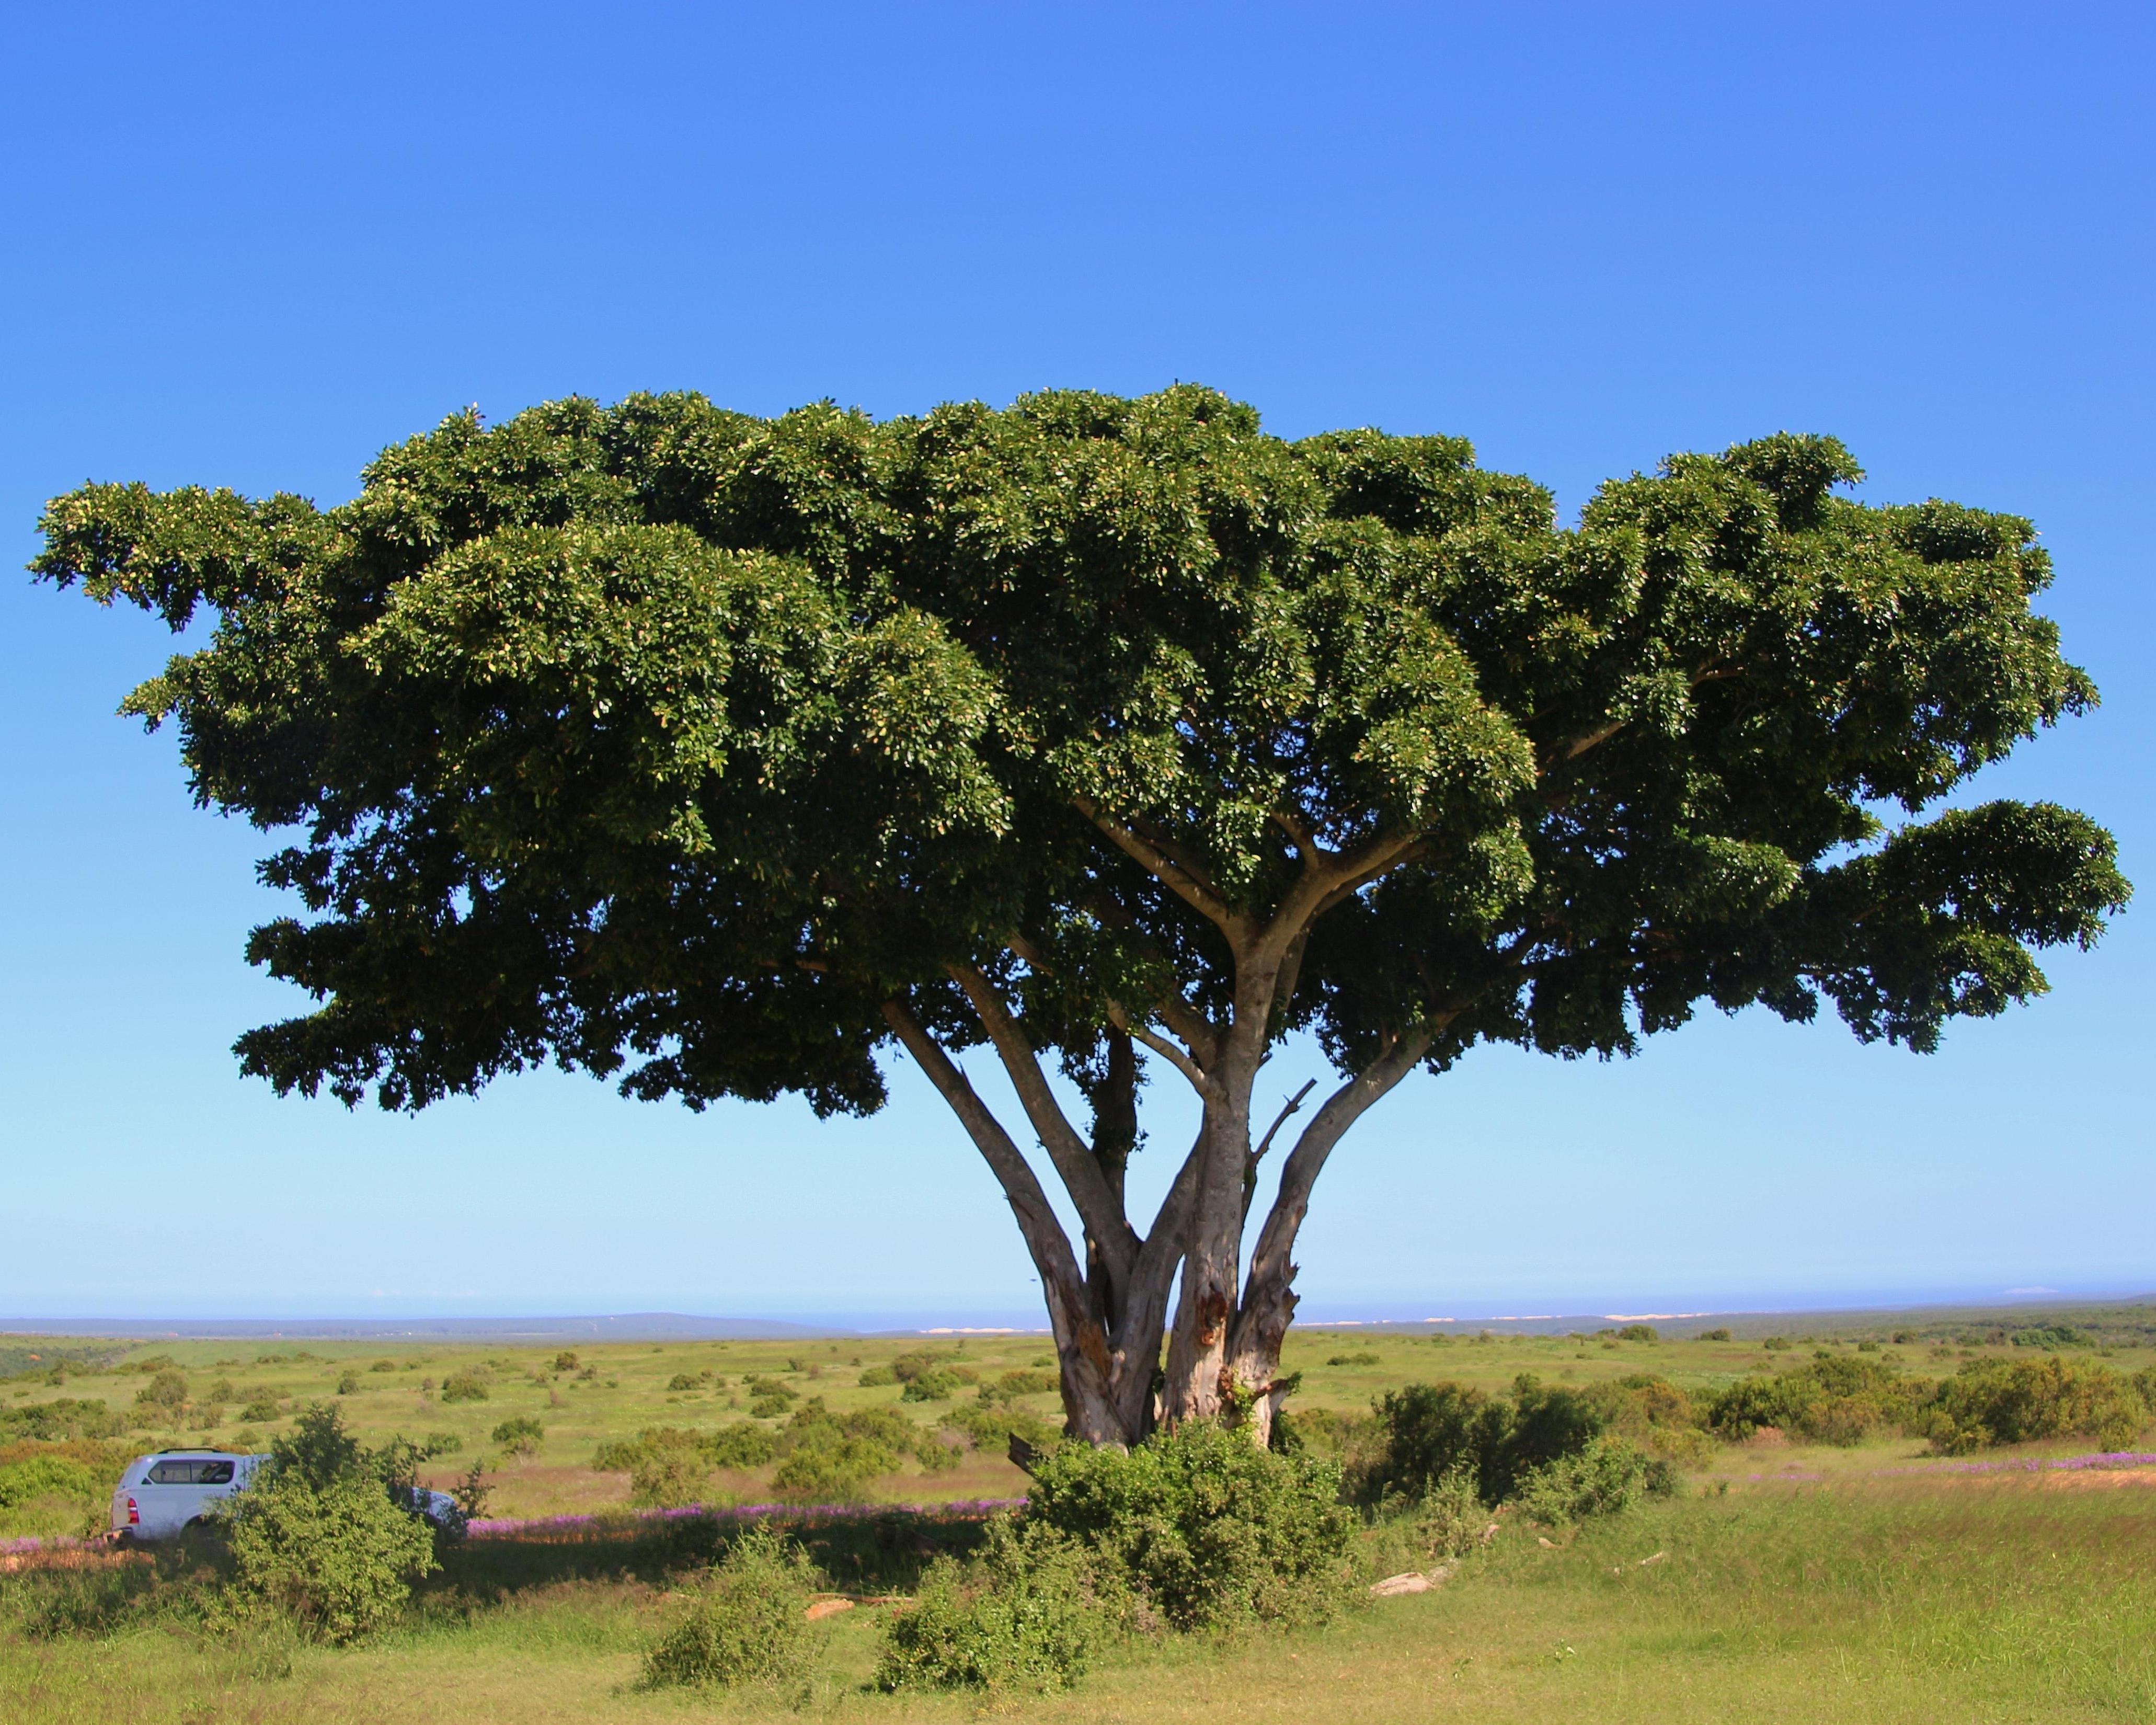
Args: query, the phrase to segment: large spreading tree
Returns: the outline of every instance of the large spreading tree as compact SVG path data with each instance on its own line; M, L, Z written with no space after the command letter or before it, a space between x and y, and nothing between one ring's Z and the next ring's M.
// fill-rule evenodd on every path
M1858 1035L1930 1050L1951 1016L1995 1014L2045 988L2032 949L2091 941L2128 895L2103 829L2056 805L1997 801L1918 816L2020 740L2095 699L2030 603L2051 572L2027 521L1945 503L1870 507L1835 494L1861 475L1835 440L1782 434L1608 484L1568 530L1539 485L1478 469L1466 442L1356 431L1284 442L1218 393L1183 387L1140 399L1060 393L884 422L820 406L765 421L685 394L547 405L490 429L467 414L382 454L349 504L94 484L50 504L38 576L215 631L128 699L128 711L178 721L196 797L290 840L260 865L305 911L254 931L249 956L321 1004L240 1039L243 1066L278 1087L412 1109L540 1061L613 1076L639 1098L803 1096L819 1111L872 1111L902 1048L953 1109L1008 1199L1044 1286L1071 1432L1101 1442L1215 1412L1268 1428L1301 1225L1322 1168L1354 1122L1407 1076L1493 1040L1563 1055L1620 1054L1708 1004L1809 1020L1826 996ZM1125 1191L1148 1074L1194 1090L1204 1122L1148 1227L1131 1220ZM1321 1046L1339 1082L1297 1121L1253 1114L1260 1069L1294 1034ZM999 1061L1026 1119L998 1119L960 1067L975 1047ZM1245 1242L1266 1154L1280 1158L1276 1195ZM1083 1238L1060 1226L1043 1173L1061 1183Z

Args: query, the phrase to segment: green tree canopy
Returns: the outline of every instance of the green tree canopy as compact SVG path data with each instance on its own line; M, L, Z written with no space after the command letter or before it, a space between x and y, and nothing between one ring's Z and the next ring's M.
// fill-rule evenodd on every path
M803 1095L820 1111L873 1111L892 1049L907 1050L952 1105L1005 1191L1044 1281L1073 1430L1103 1440L1231 1404L1269 1422L1300 1222L1340 1135L1406 1075L1496 1040L1564 1055L1621 1054L1707 1004L1808 1020L1829 999L1857 1034L1930 1050L1951 1016L1994 1014L2044 989L2034 949L2092 941L2128 893L2102 828L2053 804L1996 802L1915 818L2022 738L2096 699L2030 602L2051 575L2028 521L1945 503L1871 507L1835 495L1861 473L1835 439L1782 434L1606 484L1570 530L1540 485L1477 468L1466 441L1353 431L1285 442L1221 395L1183 386L1139 400L1065 392L880 423L822 405L764 421L684 394L548 404L490 429L467 413L381 455L350 504L97 484L52 502L36 574L186 624L208 604L215 632L127 701L150 723L177 717L197 798L290 839L260 865L305 911L254 931L249 956L322 1004L240 1040L243 1065L279 1087L413 1108L550 1059L645 1097ZM1243 1261L1251 1191L1276 1135L1250 1112L1259 1067L1295 1031L1320 1043L1342 1080L1284 1151L1279 1192ZM1149 1065L1193 1086L1205 1122L1143 1235L1123 1202ZM1010 1129L972 1091L952 1055L992 1047L1083 1225L1074 1245ZM1152 1386L1163 1330L1172 1335L1167 1389Z

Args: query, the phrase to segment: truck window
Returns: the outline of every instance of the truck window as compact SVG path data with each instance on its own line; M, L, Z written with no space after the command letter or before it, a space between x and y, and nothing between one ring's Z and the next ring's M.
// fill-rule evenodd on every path
M222 1485L232 1483L235 1466L231 1461L190 1460L167 1459L154 1464L146 1476L146 1484L167 1484Z

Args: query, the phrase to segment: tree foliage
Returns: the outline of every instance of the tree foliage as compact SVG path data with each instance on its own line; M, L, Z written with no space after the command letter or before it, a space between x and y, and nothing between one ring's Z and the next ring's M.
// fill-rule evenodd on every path
M254 931L249 956L321 1004L240 1040L243 1065L279 1087L413 1108L543 1060L613 1077L633 1096L805 1096L819 1111L873 1110L895 1043L921 1063L991 1163L1043 1271L1073 1425L1096 1437L1141 1435L1170 1284L1183 1271L1167 1410L1206 1414L1271 1384L1309 1189L1340 1135L1406 1074L1497 1040L1568 1056L1620 1054L1708 1004L1807 1019L1830 1001L1858 1035L1930 1050L1951 1017L1994 1014L2044 989L2036 949L2090 942L2128 893L2102 828L2056 805L1994 801L1915 819L2025 737L2096 698L2031 603L2051 574L2030 522L1948 503L1868 506L1836 494L1861 473L1835 439L1782 434L1608 483L1569 529L1535 483L1477 468L1464 440L1352 431L1286 442L1217 393L1183 386L1137 400L1068 391L879 423L824 405L762 421L682 394L552 403L491 428L466 413L382 454L348 504L95 484L50 504L38 575L185 624L207 604L216 630L129 698L129 711L178 724L196 796L282 835L261 872L302 909ZM1298 1029L1320 1042L1343 1080L1296 1137L1244 1280L1239 1264L1260 1137L1250 1096L1266 1053ZM1149 1062L1193 1084L1206 1122L1161 1214L1142 1235L1123 1209ZM950 1057L991 1045L1083 1224L1081 1248L1064 1238L1035 1173ZM1047 1080L1060 1068L1091 1116L1071 1121Z

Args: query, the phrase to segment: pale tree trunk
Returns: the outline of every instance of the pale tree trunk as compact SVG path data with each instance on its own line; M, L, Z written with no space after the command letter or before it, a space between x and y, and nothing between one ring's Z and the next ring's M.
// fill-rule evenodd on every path
M1124 1218L1120 1181L1098 1178L1100 1168L1064 1122L1029 1050L998 1049L1065 1184L1086 1219L1088 1267L1083 1270L1039 1179L1018 1147L948 1055L900 1001L885 1006L886 1019L963 1123L1004 1191L1040 1277L1058 1358L1067 1435L1097 1445L1129 1445L1142 1440L1155 1424L1154 1378L1171 1287L1185 1250L1200 1158L1196 1149L1187 1158L1147 1238L1140 1240ZM983 1013L995 1031L999 1002ZM1050 1143L1051 1135L1070 1134L1068 1142Z
M1110 1081L1095 1090L1094 1142L1089 1145L1065 1116L1024 1030L988 976L973 965L952 965L947 973L969 1000L1081 1221L1083 1267L1029 1162L952 1061L900 999L886 1004L886 1019L966 1127L1002 1188L1040 1275L1058 1355L1068 1435L1096 1444L1131 1445L1158 1422L1230 1416L1265 1442L1282 1394L1276 1368L1296 1302L1291 1255L1317 1173L1342 1133L1417 1063L1430 1045L1428 1033L1394 1038L1370 1067L1334 1093L1299 1138L1261 1235L1247 1290L1240 1285L1243 1239L1259 1156L1252 1145L1252 1091L1294 993L1311 922L1409 853L1413 839L1374 839L1350 855L1322 851L1298 828L1293 834L1305 865L1275 913L1261 925L1226 905L1202 874L1084 803L1080 809L1122 850L1220 931L1234 957L1235 986L1227 1024L1213 1024L1173 984L1134 1011L1111 1004ZM1201 1131L1149 1233L1142 1239L1127 1219L1122 1166L1135 1137L1136 1070L1130 1040L1158 1054L1190 1082L1204 1104ZM1182 1285L1159 1394L1153 1386L1169 1292L1179 1269ZM1040 962L1030 943L1013 935L1009 950L1029 966Z
M1229 1336L1225 1370L1249 1399L1247 1416L1255 1443L1269 1443L1274 1419L1285 1399L1279 1368L1283 1342L1299 1300L1292 1287L1297 1268L1291 1257L1317 1177L1337 1143L1366 1111L1411 1072L1431 1045L1427 1032L1399 1038L1376 1062L1334 1092L1300 1136L1282 1170L1280 1187L1252 1254L1250 1276Z

